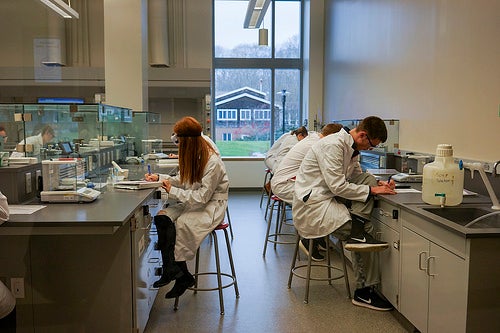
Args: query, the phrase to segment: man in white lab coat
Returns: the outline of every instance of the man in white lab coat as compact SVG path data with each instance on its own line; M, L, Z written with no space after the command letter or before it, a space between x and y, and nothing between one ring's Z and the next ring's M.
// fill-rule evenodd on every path
M33 145L33 155L37 157L40 153L40 149L45 145L51 141L55 136L55 134L54 129L49 125L47 125L42 128L41 132L37 135L32 136L28 137L24 140L21 141L20 144Z
M378 264L378 256L372 251L379 251L387 248L388 244L374 239L370 234L373 229L370 220L370 215L373 208L373 196L379 194L395 194L393 182L377 182L373 175L362 172L359 162L359 150L368 150L387 140L387 130L384 123L380 118L371 116L362 120L358 126L352 130L345 128L324 138L313 145L303 160L296 178L292 210L295 227L301 236L308 239L322 237L332 233L338 238L346 241L346 249L353 251L353 264L357 287L352 302L357 305L379 310L389 310L393 307L372 288L380 282L380 274Z
M267 153L264 161L267 167L271 170L276 169L278 165L281 160L292 147L298 142L304 138L308 136L308 130L303 126L302 126L288 133L283 134L272 146Z
M11 333L16 332L16 302L14 297L10 290L0 281L0 332ZM0 191L0 225L9 219L10 212L9 210L7 198Z

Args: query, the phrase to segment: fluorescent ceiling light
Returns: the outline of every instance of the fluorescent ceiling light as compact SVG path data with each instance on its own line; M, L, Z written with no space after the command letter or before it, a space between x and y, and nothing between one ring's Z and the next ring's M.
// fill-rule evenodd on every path
M244 24L244 28L248 28L253 29L260 27L265 15L271 0L249 0L246 14Z
M74 18L79 19L79 14L67 4L64 1L60 0L38 0L66 19L67 18Z

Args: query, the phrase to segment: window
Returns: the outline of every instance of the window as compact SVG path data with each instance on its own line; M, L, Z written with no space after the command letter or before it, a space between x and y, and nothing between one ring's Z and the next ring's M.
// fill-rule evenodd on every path
M218 109L217 112L217 120L223 120L236 121L237 119L237 110L235 109Z
M258 110L254 110L254 119L257 120L265 120L269 121L271 118L271 113L269 109L260 109Z
M252 112L251 109L241 109L240 112L240 120L245 121L251 121L252 118L251 117Z
M213 0L214 8L214 55L213 62L212 99L214 114L212 136L217 143L223 156L263 156L274 141L285 132L298 127L303 124L304 115L301 111L302 95L302 35L301 31L302 9L302 0L271 0L261 26L255 29L243 29L248 1L232 0ZM267 28L269 45L265 46L258 45L259 28Z

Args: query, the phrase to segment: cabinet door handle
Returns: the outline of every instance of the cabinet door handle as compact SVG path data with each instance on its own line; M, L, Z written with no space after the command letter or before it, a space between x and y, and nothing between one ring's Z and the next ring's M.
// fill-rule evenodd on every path
M432 258L435 264L436 258L435 256L429 256L426 261L427 261L427 272L428 276L436 276L439 274L435 273L431 273L430 270L430 261Z
M379 212L381 216L388 217L392 217L392 215L385 211L381 208L379 208Z
M422 259L422 255L424 254L428 254L424 251L423 251L418 254L419 259L418 262L419 269L427 272L428 266L427 267L423 267L422 264L423 260ZM428 257L427 259L427 264L428 262Z

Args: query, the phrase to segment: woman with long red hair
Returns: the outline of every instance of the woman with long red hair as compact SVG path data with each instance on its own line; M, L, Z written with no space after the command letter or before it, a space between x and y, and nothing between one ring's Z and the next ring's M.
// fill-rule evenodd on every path
M184 293L186 289L194 285L194 278L187 268L186 261L193 259L203 239L223 221L227 204L229 183L224 164L219 156L207 140L202 137L202 127L198 121L192 117L183 117L174 126L174 132L179 148L179 173L175 176L146 174L145 179L151 181L162 181L162 186L169 194L169 200L173 199L177 202L158 212L154 219L158 234L158 244L163 258L163 269L161 278L154 283L154 287L161 287L175 280L174 286L164 297L169 298L178 297Z

